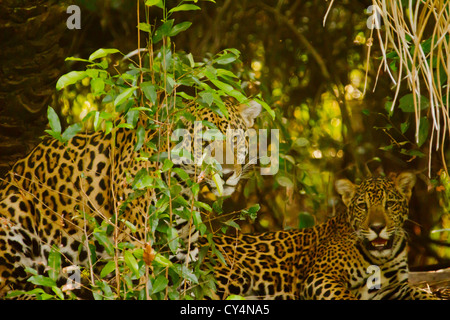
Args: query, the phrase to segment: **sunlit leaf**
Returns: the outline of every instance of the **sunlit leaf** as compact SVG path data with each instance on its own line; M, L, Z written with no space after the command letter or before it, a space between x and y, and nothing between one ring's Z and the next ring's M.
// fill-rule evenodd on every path
M87 75L85 71L72 71L64 75L59 78L56 84L56 90L60 90L83 79L84 79Z
M48 105L47 113L47 117L49 121L50 128L55 132L61 133L61 126L59 118L57 114L53 108L49 106Z
M162 0L146 0L145 5L148 6L152 6L156 5L161 6L162 4Z
M147 23L139 23L138 25L138 29L145 32L149 32L150 34L151 30L151 25Z
M84 126L80 123L75 123L67 128L62 135L63 142L64 141L68 141L74 137L74 136L80 132L83 127Z
M170 10L169 9L169 14L170 13L181 11L185 11L200 10L201 8L195 5L191 4L182 4Z
M163 166L161 170L163 172L167 171L171 168L173 167L173 162L171 160L167 159L165 159L164 162Z
M117 49L113 49L115 48L109 49L105 49L101 48L97 50L89 56L89 60L91 61L107 56L107 55L119 52L121 52Z
M116 265L115 261L109 261L103 268L100 274L100 277L103 278L105 277L115 270Z
M137 88L138 87L131 87L126 89L119 94L114 101L114 106L120 105L121 104L125 102L134 92Z
M56 246L53 246L50 252L48 259L48 265L49 267L48 274L51 279L56 282L58 278L60 270L61 264L61 254Z
M131 251L125 251L124 254L124 260L126 264L130 269L136 277L139 277L139 268L138 263L136 259L133 255Z
M218 58L214 60L215 62L215 63L223 65L229 64L237 60L237 56L231 53L227 53L227 54L222 55Z
M27 280L30 282L36 285L44 286L49 287L56 286L56 281L48 277L41 275L35 275L37 276L32 276Z

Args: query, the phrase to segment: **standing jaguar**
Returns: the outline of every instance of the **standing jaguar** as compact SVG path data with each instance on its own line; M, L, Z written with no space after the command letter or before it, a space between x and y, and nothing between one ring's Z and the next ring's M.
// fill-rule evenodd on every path
M255 298L280 299L436 299L433 295L408 284L407 246L407 238L402 226L408 215L408 204L415 181L415 175L405 172L400 174L393 180L386 178L370 178L357 186L345 179L336 181L336 188L347 208L324 223L309 229L280 231L256 235L220 236L213 237L213 245L223 255L226 265L221 262L208 256L206 264L215 264L214 274L219 286L215 298L221 298L234 294ZM200 242L207 248L207 241L202 238Z
M95 244L97 257L106 256L105 248L92 235L93 231L86 224L85 216L101 221L109 221L112 225L116 212L120 217L119 228L124 229L118 236L118 241L125 239L142 246L146 241L146 220L157 205L158 197L154 189L148 189L141 195L130 179L143 170L154 177L162 162L142 160L143 155L150 159L152 155L161 154L168 150L161 147L157 152L147 142L158 133L154 130L145 130L145 140L138 153L135 148L138 140L136 131L119 126L116 130L107 134L103 131L76 135L65 144L53 138L47 138L41 143L25 158L18 161L0 182L0 297L12 289L24 289L27 284L27 266L42 273L47 266L52 247L56 246L64 259L62 267L70 265L87 266L90 257L88 246ZM195 107L191 110L196 119L211 123L225 135L228 128L243 134L233 139L238 140L254 122L261 110L261 105L251 100L248 104L228 105L228 120L206 108ZM177 216L172 223L184 244L176 254L176 259L196 259L197 251L195 244L199 233L188 220ZM239 161L230 165L223 165L222 176L223 194L228 195L232 193L240 179L244 177L251 164ZM182 186L177 197L190 198L193 194L190 186L172 169L172 185L177 183ZM182 163L177 165L185 170L193 182L201 173L195 164ZM185 130L195 136L201 134L193 122L184 119ZM208 174L201 179L212 187L214 193L219 194ZM168 176L163 171L161 179L170 185ZM134 225L136 230L124 227L125 222ZM196 139L189 138L182 141L195 143Z

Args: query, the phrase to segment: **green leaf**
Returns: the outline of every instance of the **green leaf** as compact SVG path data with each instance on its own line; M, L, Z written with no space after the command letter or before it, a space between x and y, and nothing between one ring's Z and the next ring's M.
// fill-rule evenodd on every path
M175 167L175 168L172 169L172 172L176 173L182 180L183 181L187 180L189 178L189 174L184 171L183 169Z
M162 6L162 0L146 0L145 5L148 6L153 6L155 5L161 8Z
M237 78L239 77L234 74L234 73L230 71L225 69L217 68L216 71L218 76L225 77Z
M139 23L138 25L138 29L142 31L151 33L151 25L147 23Z
M269 113L269 115L273 118L271 119L275 119L275 113L270 107L267 103L260 99L256 98L252 99L263 106L262 107Z
M196 275L185 265L183 263L182 268L182 274L183 278L187 280L192 282L192 283L196 284L198 283L198 279Z
M100 277L103 278L105 277L115 270L115 261L109 261L103 268L100 274Z
M49 124L51 128L54 132L60 133L61 131L61 126L59 118L57 114L53 108L49 106L48 105L47 113L47 117L49 121Z
M194 183L191 188L193 195L193 196L197 196L199 192L200 188L199 184L198 183Z
M238 57L235 55L231 53L227 53L222 55L218 58L214 60L215 62L215 63L223 65L229 64L237 60Z
M95 94L100 94L104 91L105 85L104 80L101 78L93 78L90 83L92 92Z
M423 156L424 158L425 154L418 150L409 150L401 149L400 152L401 153L409 156L422 158Z
M199 95L202 99L207 105L211 106L214 100L213 94L211 92L205 91L203 91L199 93Z
M96 285L100 288L103 293L102 294L94 291L93 293L96 300L104 300L102 299L109 300L114 300L114 295L111 288L110 287L106 281L102 280L103 281L96 281Z
M419 147L423 145L423 143L427 140L428 136L429 126L428 119L427 117L424 117L420 118L418 137L418 145Z
M247 209L247 210L250 215L255 214L260 210L260 205L258 204L254 204L254 205Z
M105 249L110 256L114 256L114 246L111 240L105 233L101 232L94 232L94 236L97 240Z
M113 49L115 48L109 49L105 49L101 48L97 50L89 56L89 60L91 61L107 56L107 55L119 52L121 52L117 49Z
M197 201L195 201L194 204L196 207L205 209L206 211L211 212L212 210L212 208L207 204L203 202Z
M245 297L239 296L241 295L237 295L231 294L233 295L229 295L226 299L227 300L246 300Z
M238 230L241 230L240 226L234 221L233 220L229 220L225 222L224 223L224 224L234 228Z
M38 275L38 271L30 267L25 267L25 271L28 273L30 273L34 275Z
M126 89L117 96L114 102L114 106L120 105L121 104L125 102L134 92L137 88L138 87L131 87Z
M62 135L62 139L64 142L68 141L74 137L74 136L80 132L83 127L84 126L80 123L75 123L67 128Z
M211 82L220 89L226 94L235 98L241 103L244 103L247 99L242 93L237 90L232 86L216 79L210 79Z
M132 189L137 190L135 189L139 190L152 186L154 179L149 175L147 170L145 169L141 169L135 176L133 181L132 184Z
M310 213L306 212L301 212L299 215L299 228L306 228L313 227L315 224L315 220L313 216Z
M153 38L153 43L156 43L160 41L165 36L169 36L170 32L171 32L174 21L172 18L164 23L156 30L154 35Z
M409 128L410 124L409 122L403 122L405 123L401 123L401 131L403 135L407 130Z
M153 281L152 286L152 294L162 291L166 288L169 282L167 278L163 275L160 275Z
M49 268L48 272L49 278L56 282L59 276L61 265L61 254L56 246L52 246L52 248L48 258L48 264Z
M414 93L404 95L402 98L399 99L399 105L400 109L404 112L409 113L415 112L414 101ZM418 109L421 110L427 109L430 106L429 101L426 97L422 96L420 98L420 105ZM416 96L416 100L417 102L417 98Z
M133 255L131 251L125 251L124 254L124 260L126 264L137 278L139 277L139 267L138 263L136 259Z
M49 287L56 286L56 282L52 279L48 277L41 275L37 275L29 278L28 281L36 285L44 286Z
M388 114L388 117L392 117L393 113L392 105L392 101L386 101L385 105L385 109Z
M75 83L85 78L87 75L85 71L72 71L64 75L59 78L56 84L56 89L59 90L63 89L65 87Z
M172 37L183 31L187 30L192 24L191 22L187 21L178 24L174 26L173 27L169 34L170 37Z
M155 85L150 82L142 82L140 85L141 88L145 96L148 100L154 104L156 104L157 97L157 93Z
M171 160L167 159L165 159L164 162L163 166L161 170L163 172L167 171L171 168L173 167L173 162Z
M59 132L56 132L52 130L43 130L54 138L62 142L63 142L61 135Z
M54 287L51 288L52 290L56 295L59 299L64 300L64 295L63 291L59 288L54 286Z
M145 129L143 126L139 125L136 131L137 141L135 146L134 151L138 151L140 150L142 146L145 141Z
M217 87L222 90L226 93L231 92L229 91L236 90L231 85L227 84L216 79L210 79L213 84Z
M294 185L291 179L286 176L278 176L277 175L276 180L281 186L288 188L292 188Z
M169 267L173 266L173 263L168 259L162 255L160 254L156 254L155 258L154 258L153 262L160 266L165 267Z
M169 13L171 13L181 11L188 11L197 10L201 10L201 8L195 5L191 4L182 4L170 10L169 9Z
M167 232L168 242L169 247L173 254L176 254L176 252L179 246L179 236L177 231L175 228L171 227L172 228L168 228Z

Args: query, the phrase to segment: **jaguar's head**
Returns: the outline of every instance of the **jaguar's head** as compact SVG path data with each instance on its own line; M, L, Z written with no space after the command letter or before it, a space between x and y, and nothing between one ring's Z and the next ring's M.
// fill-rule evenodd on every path
M359 185L355 185L346 179L336 181L336 190L342 197L343 202L347 207L347 218L349 223L362 243L364 249L375 258L388 258L392 256L400 244L405 235L403 228L403 224L408 217L409 210L408 205L412 190L416 180L415 175L411 173L405 172L400 174L393 180L386 178L373 178L366 180Z
M249 130L253 125L262 108L260 104L253 101L244 104L227 106L228 117L221 115L207 108L196 108L191 111L196 121L183 121L185 130L188 134L177 147L189 150L194 160L181 163L181 167L192 176L196 176L198 182L208 185L212 193L220 197L231 195L235 190L238 183L241 179L247 178L251 168L256 164L256 159L250 158L249 145ZM210 164L205 166L204 163Z

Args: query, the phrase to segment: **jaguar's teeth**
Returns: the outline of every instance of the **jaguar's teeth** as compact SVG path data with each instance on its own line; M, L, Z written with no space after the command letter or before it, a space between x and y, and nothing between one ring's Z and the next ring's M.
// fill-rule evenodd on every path
M376 248L382 248L387 246L388 240L380 238L376 238L376 239L370 242L373 247Z

